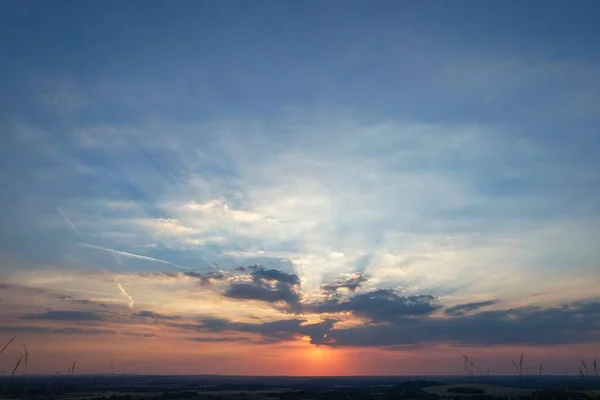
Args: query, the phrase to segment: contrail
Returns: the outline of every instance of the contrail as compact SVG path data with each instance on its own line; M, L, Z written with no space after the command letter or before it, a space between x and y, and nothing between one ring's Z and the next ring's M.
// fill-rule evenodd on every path
M102 247L86 243L78 243L82 246L111 253L111 254L130 258L149 261L156 262L164 264L169 265L182 269L187 270L192 270L189 268L176 264L160 259L142 255Z
M57 205L56 210L58 213L62 218L72 229L78 233L80 233L79 232L77 228L72 221L68 218L66 216L63 212L60 207L58 207Z
M128 306L133 309L135 305L135 303L132 297L129 295L121 284L117 282L117 287L123 297L127 298L128 302Z

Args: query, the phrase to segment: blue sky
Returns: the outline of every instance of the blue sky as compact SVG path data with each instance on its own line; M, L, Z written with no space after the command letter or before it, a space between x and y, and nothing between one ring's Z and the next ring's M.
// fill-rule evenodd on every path
M240 324L252 316L235 311L245 301L267 320L288 319L299 303L309 324L325 319L315 302L332 301L324 285L341 284L344 288L327 309L353 314L329 331L352 346L362 343L352 328L374 316L353 307L379 289L400 296L432 296L445 307L484 302L494 312L536 306L550 311L568 301L593 313L578 302L598 300L600 186L598 152L600 141L600 30L595 22L600 6L597 2L519 1L381 1L79 2L5 1L1 3L0 46L0 127L0 279L14 287L62 291L81 300L194 318L199 313L233 321L227 326L234 332L263 332ZM202 286L214 308L197 305L198 278L223 273L229 286ZM299 283L281 276L231 273L235 267L256 265L299 278ZM32 313L26 297L10 292L1 299ZM269 285L240 294L241 285L272 279ZM352 291L343 282L364 277Z

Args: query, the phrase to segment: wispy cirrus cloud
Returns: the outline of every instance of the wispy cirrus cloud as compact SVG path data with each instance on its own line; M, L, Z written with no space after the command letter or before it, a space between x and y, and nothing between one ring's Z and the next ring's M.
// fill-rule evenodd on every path
M101 314L93 312L73 311L48 311L43 313L37 314L31 314L23 316L23 319L34 320L43 320L66 321L101 321L105 320L105 316Z
M451 315L460 316L466 314L470 312L477 311L482 308L494 305L498 303L498 300L489 300L487 301L475 302L456 305L445 309L444 311L447 315Z

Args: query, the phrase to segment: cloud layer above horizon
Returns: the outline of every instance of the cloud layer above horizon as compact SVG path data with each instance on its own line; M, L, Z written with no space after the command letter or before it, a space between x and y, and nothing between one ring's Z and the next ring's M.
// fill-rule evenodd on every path
M600 51L592 45L600 36L591 16L600 11L598 4L584 1L577 10L556 2L534 2L527 11L511 0L488 8L478 2L418 4L395 2L262 2L251 7L244 2L150 3L152 7L110 1L102 4L22 2L9 1L2 5L0 111L0 341L17 336L37 345L39 354L51 355L55 348L90 359L88 370L96 369L108 350L121 353L123 370L169 373L253 373L252 360L263 360L262 374L453 372L450 360L433 369L417 362L414 370L404 369L393 360L448 354L465 347L492 365L501 349L564 349L547 362L560 372L570 350L576 361L600 343L600 223L600 163L596 157L600 144ZM189 362L162 370L144 365L145 348L154 348L159 359L167 360L178 345L208 362L200 368ZM294 359L311 356L299 369L276 358ZM239 364L233 356L242 354L248 364ZM359 353L364 364L351 366ZM50 365L39 365L40 371L54 371Z

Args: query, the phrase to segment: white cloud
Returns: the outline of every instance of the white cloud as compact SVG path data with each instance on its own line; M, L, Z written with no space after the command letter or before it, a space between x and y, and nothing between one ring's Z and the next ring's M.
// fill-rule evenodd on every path
M328 258L333 259L339 259L344 258L344 253L332 251L328 254Z
M213 200L204 204L199 204L193 201L186 204L186 207L190 210L200 212L204 214L211 214L222 220L230 220L242 222L251 222L261 220L265 220L265 218L257 213L248 211L231 208L227 203L221 200Z
M195 230L194 229L183 225L177 219L165 218L159 218L157 219L151 219L139 220L138 222L141 226L151 230L160 235L173 235L177 236L194 234Z

